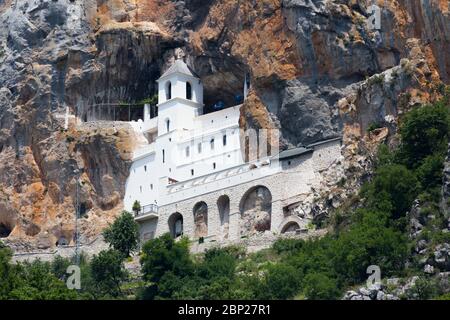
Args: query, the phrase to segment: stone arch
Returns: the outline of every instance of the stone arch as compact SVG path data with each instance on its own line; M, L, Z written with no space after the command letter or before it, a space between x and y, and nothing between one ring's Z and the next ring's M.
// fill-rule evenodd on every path
M190 82L186 82L186 99L188 100L192 100L193 98L193 91L192 86Z
M208 234L208 207L206 203L202 201L195 204L194 209L193 207L194 223L195 228L194 231L194 236L195 238L206 237Z
M300 227L298 223L294 221L289 221L291 222L286 223L281 230L281 234L292 232L297 232L297 230L300 230Z
M217 203L220 221L220 232L221 236L223 239L227 239L229 234L229 224L230 204L230 200L228 196L227 195L223 195L218 198Z
M266 186L259 185L251 188L242 196L239 207L241 219L240 220L240 236L248 236L260 232L271 230L272 197L270 190Z
M168 222L170 233L173 238L177 238L183 235L184 230L183 229L183 217L179 212L175 212L177 213L174 213L169 217Z
M286 218L279 224L278 231L281 235L282 234L290 232L299 232L302 228L303 223L302 222L300 218L296 216L290 216Z
M172 97L172 86L171 81L167 81L165 85L165 88L166 100L170 100Z

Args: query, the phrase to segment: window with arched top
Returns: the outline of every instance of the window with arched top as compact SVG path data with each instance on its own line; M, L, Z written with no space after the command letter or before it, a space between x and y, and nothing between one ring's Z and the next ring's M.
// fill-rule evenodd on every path
M176 212L169 217L168 222L170 233L172 237L173 238L177 238L183 235L183 217L180 213Z
M188 81L186 84L186 99L191 100L192 100L192 86Z
M170 132L170 119L166 119L166 131L167 133Z
M170 81L169 80L166 84L166 100L170 100L172 97L172 86Z

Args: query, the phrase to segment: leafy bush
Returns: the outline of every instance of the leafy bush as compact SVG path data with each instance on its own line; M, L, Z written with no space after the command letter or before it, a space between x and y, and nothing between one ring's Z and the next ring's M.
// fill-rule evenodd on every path
M273 264L269 266L265 275L264 282L266 289L263 298L272 299L288 299L293 297L299 291L300 287L300 278L298 270L287 264Z
M405 162L409 168L417 168L427 156L437 153L441 154L446 151L449 133L449 114L448 107L441 103L436 104L415 109L407 113L400 128L400 132L402 140L402 144L399 155L401 160Z
M421 184L422 189L425 190L439 186L442 184L442 173L444 166L444 156L438 153L426 157L421 164L416 170L416 174Z
M338 299L341 293L335 280L331 278L327 275L323 273L310 273L305 277L304 282L304 292L308 299L317 300L325 300Z
M143 277L147 282L149 287L143 295L149 298L154 298L158 293L158 289L174 286L164 283L168 281L171 282L177 281L193 273L193 263L189 254L189 249L187 243L182 241L175 242L168 233L158 238L151 240L144 244L142 251L141 262Z
M15 288L9 293L8 299L27 300L73 300L78 298L77 292L73 290L69 290L64 282L56 278L51 272L51 267L50 263L42 262L39 259L34 261L21 263L17 265L17 275L20 279L16 284Z
M208 279L212 279L218 277L223 277L231 279L234 277L236 266L236 258L234 257L225 249L214 248L210 250L206 251L203 263L199 266L199 274L204 278Z
M418 195L420 188L419 183L415 175L404 166L395 164L380 167L377 171L374 179L364 192L368 200L367 201L369 207L384 212L390 212L393 219L395 219L403 216L410 210L412 202Z

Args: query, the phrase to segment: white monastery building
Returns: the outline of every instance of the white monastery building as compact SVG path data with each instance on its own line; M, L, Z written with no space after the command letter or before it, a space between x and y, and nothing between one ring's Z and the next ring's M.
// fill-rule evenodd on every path
M140 224L141 240L145 241L168 232L175 238L184 235L194 241L223 243L229 241L234 241L264 232L276 234L305 231L310 220L308 211L304 209L303 203L323 181L328 169L341 159L341 143L340 138L325 141L312 145L279 152L277 131L244 132L239 128L240 105L203 115L203 83L182 60L178 60L158 79L158 117L151 118L149 104L144 107L144 119L131 123L139 138L139 145L134 153L134 157L127 182L124 203L125 209L135 213L135 219ZM246 81L244 88L244 98L249 88ZM135 208L138 201L140 209Z

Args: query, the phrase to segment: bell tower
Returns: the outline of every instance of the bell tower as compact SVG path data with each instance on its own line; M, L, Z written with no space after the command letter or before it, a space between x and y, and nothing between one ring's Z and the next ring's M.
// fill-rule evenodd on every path
M176 60L174 64L157 80L159 89L158 94L158 135L166 134L174 130L193 129L193 119L203 113L203 86L200 79L196 75L182 60Z

